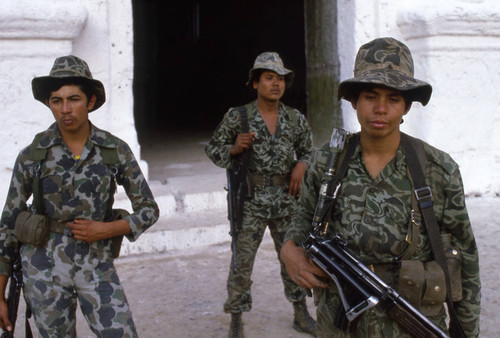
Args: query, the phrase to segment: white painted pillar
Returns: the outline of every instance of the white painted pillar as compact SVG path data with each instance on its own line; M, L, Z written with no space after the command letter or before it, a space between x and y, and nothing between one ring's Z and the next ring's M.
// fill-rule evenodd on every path
M427 107L416 105L405 119L413 134L446 151L459 163L464 181L466 194L500 194L500 176L498 172L500 165L500 93L498 81L500 76L500 4L496 1L463 1L426 3L424 7L417 2L413 2L399 13L397 22L407 43L411 50L415 61L416 77L429 82L433 87L433 95Z
M72 42L80 33L86 22L88 15L87 9L78 2L73 2L46 0L31 1L27 0L3 0L0 15L0 89L1 114L3 123L0 133L0 201L5 198L12 172L12 167L18 152L25 146L30 144L36 132L45 129L54 121L50 110L33 98L31 87L31 81L33 77L47 75L56 57L69 54L72 50Z

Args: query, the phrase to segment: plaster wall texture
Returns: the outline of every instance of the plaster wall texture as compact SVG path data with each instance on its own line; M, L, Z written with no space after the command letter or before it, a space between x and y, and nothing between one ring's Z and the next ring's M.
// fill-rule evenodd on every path
M500 119L500 93L495 86L500 80L500 4L494 0L460 0L450 1L438 0L433 2L405 0L400 1L388 0L339 0L339 52L341 60L341 79L351 78L354 61L359 46L377 37L391 36L404 42L411 49L415 64L415 77L428 82L433 86L433 95L427 107L415 102L402 127L403 131L417 137L449 153L460 166L466 193L470 195L500 195L500 189ZM343 101L342 108L346 129L353 131L360 129L355 114L349 103Z
M94 77L104 83L106 91L107 101L101 108L90 114L91 121L97 126L113 133L127 142L138 160L140 156L140 149L134 124L132 87L133 73L133 40L132 5L130 0L74 0L70 2L62 0L3 0L0 15L0 92L0 100L3 104L1 113L4 119L4 128L0 129L0 197L2 204L6 195L14 161L19 151L30 143L36 133L45 129L54 121L49 109L39 102L33 99L31 88L32 77L48 75L55 58L64 55L73 54L87 61ZM147 162L140 161L141 167L147 176Z
M392 36L405 42L413 52L417 78L430 82L434 88L433 98L427 107L423 108L416 102L401 129L450 153L461 166L467 194L500 194L500 177L497 173L500 162L500 114L498 110L500 95L494 85L500 80L499 59L500 34L499 21L500 5L494 0L417 1L409 0L338 0L338 12L339 52L341 64L341 80L352 77L353 61L360 45L376 37ZM88 62L94 76L105 84L108 102L89 117L97 126L109 130L128 142L139 160L140 149L134 124L132 87L133 73L133 37L132 6L129 0L3 0L0 19L0 97L5 128L0 131L0 199L5 196L14 160L19 150L30 143L35 133L46 128L53 120L49 110L32 97L31 82L32 77L47 75L55 57L67 54L76 54ZM348 103L343 102L342 107L346 129L353 131L359 129L354 112ZM147 174L147 162L140 161L143 171Z

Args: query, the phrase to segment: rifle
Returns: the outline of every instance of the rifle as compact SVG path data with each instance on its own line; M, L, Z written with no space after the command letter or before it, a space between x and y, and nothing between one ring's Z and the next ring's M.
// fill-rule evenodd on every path
M227 189L228 193L227 197L228 207L228 217L230 224L230 234L232 238L231 245L233 256L233 272L237 272L236 251L236 234L241 228L243 216L243 205L245 197L248 192L248 188L246 180L248 160L249 162L250 151L247 150L242 154L240 160L233 160L233 168L226 170L228 188Z
M12 325L12 329L11 333L6 330L2 333L2 338L14 337L14 333L16 322L19 303L23 282L21 263L21 258L19 254L14 260L12 264L12 274L9 286L7 302L8 308L8 317Z
M353 322L360 314L377 305L386 312L388 316L399 324L414 336L419 338L436 337L448 337L440 328L428 319L383 281L365 265L359 261L355 255L346 249L347 244L340 234L336 234L333 238L329 239L326 235L329 222L340 187L340 181L347 171L348 163L354 152L359 134L353 135L345 152L341 152L335 173L333 169L336 154L343 150L348 133L344 130L334 129L330 143L330 147L332 151L328 163L328 169L323 178L318 201L312 223L313 230L303 244L307 253L312 259L335 283L338 289L343 308L339 312L336 319L336 327L343 329L353 329Z
M325 239L322 235L312 232L303 244L307 252L314 262L332 278L337 286L343 306L343 310L337 318L337 326L341 328L347 328L350 322L354 321L362 312L378 305L387 313L389 317L399 324L415 337L419 338L438 337L448 337L439 327L428 319L383 281L366 266L359 261L351 252L346 249L346 242L339 233L331 239Z

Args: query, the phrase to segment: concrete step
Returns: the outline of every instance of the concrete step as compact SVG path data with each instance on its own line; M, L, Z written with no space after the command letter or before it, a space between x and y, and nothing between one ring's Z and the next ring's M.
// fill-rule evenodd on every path
M160 219L135 242L131 243L125 238L123 242L120 256L125 256L152 253L160 253L175 250L182 250L225 242L230 240L229 231L229 223L227 217L227 193L225 189L226 184L225 171L220 169L220 174L205 174L193 176L187 176L171 177L164 181L150 181L150 186L160 209ZM121 187L120 187L115 198L115 208L121 208L131 211L130 201Z

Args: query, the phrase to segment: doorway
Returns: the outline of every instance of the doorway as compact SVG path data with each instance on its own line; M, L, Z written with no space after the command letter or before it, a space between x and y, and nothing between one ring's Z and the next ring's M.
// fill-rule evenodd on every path
M249 70L258 54L265 51L277 51L284 61L286 67L295 70L295 80L293 85L285 94L282 101L306 114L304 18L304 1L276 0L183 0L132 0L134 29L134 112L136 128L141 145L150 138L165 135L172 131L179 133L212 132L230 107L242 105L255 98L255 92L245 87Z

